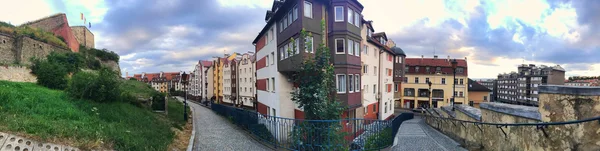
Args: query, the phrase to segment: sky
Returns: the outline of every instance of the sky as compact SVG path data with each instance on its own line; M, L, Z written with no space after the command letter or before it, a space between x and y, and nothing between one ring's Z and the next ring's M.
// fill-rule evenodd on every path
M565 69L567 76L600 76L600 14L600 1L596 0L415 0L359 0L365 7L362 13L366 20L372 20L376 32L385 32L396 44L406 52L409 58L431 57L435 54L442 58L467 59L470 78L494 78L500 73L516 72L518 64L559 65ZM83 13L87 21L91 23L91 30L95 36L96 48L105 48L121 55L120 64L123 76L127 73L156 72L191 71L198 60L208 60L226 53L255 51L252 42L265 24L264 16L271 6L274 0L85 0L21 0L7 2L0 6L0 20L17 25L58 13L66 13L70 25L84 25L79 13Z

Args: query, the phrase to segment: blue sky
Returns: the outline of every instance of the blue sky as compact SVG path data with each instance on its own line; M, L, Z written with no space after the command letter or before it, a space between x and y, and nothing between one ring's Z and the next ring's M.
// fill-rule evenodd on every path
M373 20L376 32L385 32L400 47L406 51L408 57L433 57L434 51L439 57L467 58L469 65L469 78L493 78L499 73L515 71L518 64L524 63L531 64L560 65L567 70L567 76L580 75L598 76L600 71L600 13L600 1L592 0L501 0L487 1L465 0L359 0L365 7L363 14L367 20ZM24 0L8 2L13 4L0 6L0 20L7 21L18 25L24 22L61 12L66 13L71 25L83 25L78 13L83 13L92 24L91 30L95 35L96 47L109 49L121 55L120 63L123 73L130 73L191 70L198 60L207 60L225 53L254 51L252 40L265 24L264 19L265 11L271 7L272 0L109 0Z

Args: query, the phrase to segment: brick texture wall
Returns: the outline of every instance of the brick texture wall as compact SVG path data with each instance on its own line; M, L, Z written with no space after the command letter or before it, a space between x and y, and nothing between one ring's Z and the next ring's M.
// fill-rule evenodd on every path
M25 24L25 26L31 26L29 27L39 28L46 31L51 32L64 38L69 48L74 52L78 52L79 50L79 43L75 37L69 25L67 20L66 15L61 13L62 14L58 14L48 17L44 18L31 22Z
M94 36L93 33L91 33L87 27L83 26L75 26L71 27L71 31L72 31L75 37L79 44L84 46L87 48L95 48Z
M14 38L11 36L0 34L0 64L11 64L15 62L15 57L14 42Z

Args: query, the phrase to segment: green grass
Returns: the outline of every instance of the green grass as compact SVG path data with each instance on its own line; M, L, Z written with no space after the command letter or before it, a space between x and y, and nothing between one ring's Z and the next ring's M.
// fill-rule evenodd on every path
M167 106L168 108L168 113L167 118L171 121L172 121L173 126L181 130L186 123L185 119L184 118L184 107L183 103L176 100L177 99L169 98L169 101ZM187 114L189 116L191 114L188 105Z
M121 102L107 103L98 103L86 100L75 100L68 97L63 91L53 90L30 83L0 81L0 118L0 131L7 132L25 133L30 136L38 137L42 140L56 140L69 142L82 149L87 150L100 147L121 150L166 150L174 137L169 119L145 109L136 107L128 103Z
M155 93L159 93L157 91L152 88L147 84L139 81L129 80L125 80L121 83L120 87L121 91L127 93L129 93L135 96L135 97L148 98L152 97Z

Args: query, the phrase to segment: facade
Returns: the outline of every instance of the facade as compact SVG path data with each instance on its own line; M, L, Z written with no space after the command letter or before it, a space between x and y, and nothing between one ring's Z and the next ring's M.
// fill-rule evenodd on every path
M158 73L150 73L134 74L133 78L135 78L139 81L149 84L152 88L159 92L164 93L168 93L171 89L172 88L176 90L177 91L183 91L184 86L183 85L180 81L181 73L179 72L162 72L162 71Z
M431 107L436 108L443 106L447 106L451 104L451 100L455 94L455 104L468 104L468 74L467 59L455 59L457 63L456 74L456 78L454 78L453 70L451 62L454 60L449 57L446 59L435 56L432 58L405 58L405 77L402 85L403 91L402 107L405 108ZM453 78L456 85L454 91L453 82L452 84ZM431 82L431 87L429 87L428 82Z
M356 117L356 109L362 107L360 91L350 91L350 87L354 89L359 88L361 70L360 49L362 17L360 13L364 7L358 1L349 0L318 1L314 0L290 0L286 1L275 1L271 10L267 11L265 19L267 24L253 42L256 46L257 62L257 94L259 105L259 112L266 114L273 105L277 113L283 110L287 113L279 114L284 117L292 117L303 118L302 109L296 108L290 98L289 93L293 88L293 84L288 81L288 77L298 70L305 56L313 55L318 44L325 42L331 51L331 58L335 69L338 91L336 96L348 110L344 112L344 116L352 118ZM284 91L276 93L278 103L266 103L268 98L273 96L262 92L270 92L274 93L279 90ZM302 28L313 35L308 38L299 38ZM325 21L326 35L321 35L321 20ZM276 71L269 72L271 65L277 66ZM354 79L359 79L349 83L349 74ZM312 46L305 46L306 41L311 41ZM268 55L260 52L264 50L268 50ZM292 108L296 109L292 113L288 110ZM292 54L286 51L294 49ZM269 68L264 70L265 72L261 72L261 68ZM278 89L278 86L285 86L285 88ZM292 38L296 39L295 43L291 42ZM285 109L279 109L285 105ZM271 51L274 46L275 50Z
M565 85L565 70L558 65L552 67L543 65L539 66L539 67L533 64L528 65L524 64L518 66L518 72L512 72L508 74L499 74L497 79L498 85L497 96L497 101L506 103L523 105L534 106L538 106L539 97L538 86L541 85Z
M367 37L374 32L371 21L365 21L362 26L363 28L361 33L363 46L362 50L361 59L362 69L361 80L362 90L361 88L362 104L362 117L366 119L378 119L380 110L378 101L379 95L378 91L379 85L379 70L380 64L379 60L380 58L379 49L379 45L372 42L367 41ZM360 114L356 116L361 117Z
M237 70L238 75L237 82L239 86L238 89L238 95L239 93L238 99L243 107L250 108L255 108L255 101L256 89L255 85L256 75L254 54L248 53L242 55L241 59L238 62L238 72Z
M231 105L238 106L237 99L237 80L236 76L237 72L237 61L236 59L230 60L227 59L223 64L223 103Z
M194 69L190 74L189 89L188 94L193 98L199 100L206 99L208 90L208 83L207 79L208 75L208 68L212 66L212 62L210 61L198 61L198 62L194 67Z
M217 103L221 102L223 99L223 64L226 59L227 58L219 58L213 61L213 68L212 72L213 76L213 95L214 99L211 98L211 100L213 100Z
M568 86L574 86L591 87L595 87L600 86L600 80L596 79L588 79L586 80L577 80L565 81L565 85Z
M85 26L71 26L71 30L79 44L87 48L95 48L95 44L94 37L93 33Z
M475 106L473 107L479 108L479 104L482 102L490 102L490 98L492 90L483 85L482 85L478 82L475 81L471 79L468 79L468 96L469 102L468 102L470 106Z
M496 89L497 83L498 82L494 79L486 79L484 80L479 80L475 82L477 82L481 85L482 85L491 90L490 95L489 101L495 101L496 99L496 93L497 87Z
M215 64L213 64L213 61L209 61L211 62L211 65L207 68L205 72L207 73L206 80L206 95L205 99L209 100L214 96L214 78L213 69L215 68Z

